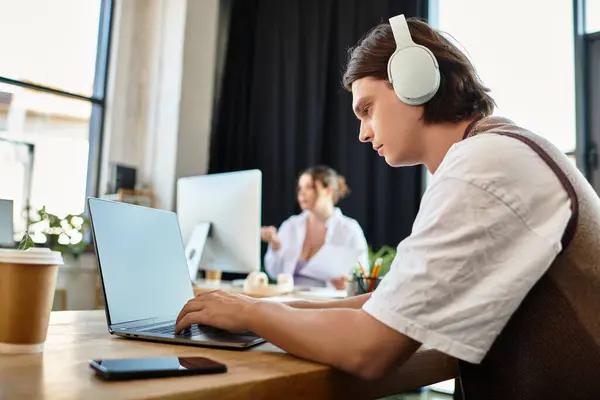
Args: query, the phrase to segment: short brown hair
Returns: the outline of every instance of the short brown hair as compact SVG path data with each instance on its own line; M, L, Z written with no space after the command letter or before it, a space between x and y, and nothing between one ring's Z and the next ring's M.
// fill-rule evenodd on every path
M344 177L338 173L332 168L325 165L319 165L307 169L300 174L302 175L306 174L311 176L314 182L320 182L324 188L332 187L333 191L333 202L336 204L350 193L350 189L347 184Z
M432 99L424 105L424 119L426 123L456 122L474 117L478 115L485 116L492 114L496 103L489 94L489 89L483 85L474 67L466 56L452 43L440 33L418 18L408 18L407 22L413 41L418 44L427 47L437 59L440 72L440 86L438 91ZM386 23L374 27L354 48L349 49L349 58L346 70L343 76L343 85L349 92L354 81L367 77L383 80L388 80L387 69L388 60L396 49L396 45L390 25Z

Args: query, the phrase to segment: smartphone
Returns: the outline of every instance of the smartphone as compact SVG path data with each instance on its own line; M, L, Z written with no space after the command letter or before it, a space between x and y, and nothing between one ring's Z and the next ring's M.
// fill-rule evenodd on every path
M196 374L210 374L227 372L227 366L223 364L205 357L164 357L162 358L132 358L114 359L94 360L90 361L90 367L96 371L96 375L104 379L111 380L140 379L162 377L191 375Z

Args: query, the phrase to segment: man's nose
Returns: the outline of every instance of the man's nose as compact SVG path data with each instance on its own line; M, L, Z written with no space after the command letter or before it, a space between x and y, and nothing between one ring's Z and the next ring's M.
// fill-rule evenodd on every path
M368 124L365 124L361 122L359 134L359 140L364 143L369 142L371 142L373 138L373 133Z

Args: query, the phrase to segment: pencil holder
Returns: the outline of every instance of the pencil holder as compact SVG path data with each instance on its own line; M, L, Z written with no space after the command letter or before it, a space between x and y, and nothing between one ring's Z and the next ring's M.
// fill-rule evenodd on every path
M379 285L383 277L366 277L355 275L348 283L347 291L349 296L354 296L363 294L371 292L375 290Z

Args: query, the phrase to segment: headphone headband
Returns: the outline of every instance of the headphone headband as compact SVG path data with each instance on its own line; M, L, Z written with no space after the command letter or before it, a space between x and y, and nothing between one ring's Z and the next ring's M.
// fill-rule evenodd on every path
M403 14L401 14L396 16L389 19L390 25L393 33L397 48L399 50L410 45L414 44L405 18Z
M388 61L388 78L396 94L400 100L409 105L421 105L433 98L440 86L440 76L438 64L432 52L425 47L414 43L405 18L402 14L389 19L390 25L396 44L396 49Z

